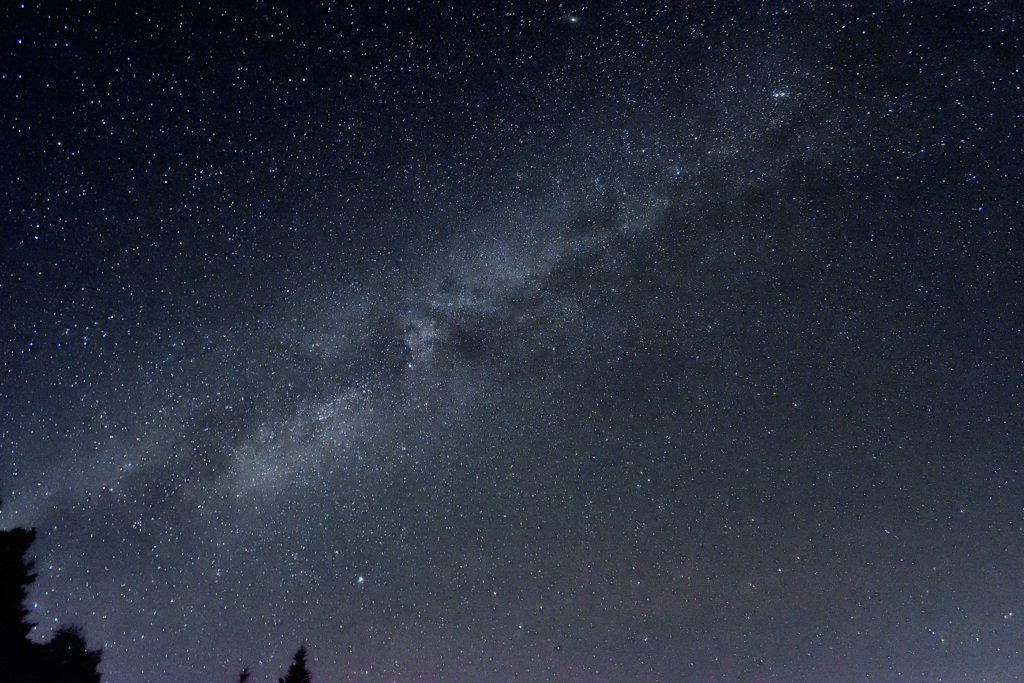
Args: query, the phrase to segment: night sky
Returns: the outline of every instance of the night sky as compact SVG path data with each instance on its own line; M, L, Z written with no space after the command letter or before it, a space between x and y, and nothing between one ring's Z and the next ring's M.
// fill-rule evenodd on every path
M181 10L170 3L5 3L0 18L0 525L36 527L33 639L47 639L59 625L80 624L109 683L234 681L244 665L257 683L275 681L304 642L314 681L372 680L671 681L1024 681L1024 11L1015 3L859 2L827 11L789 3L617 3L604 7L535 2L292 5L257 1Z

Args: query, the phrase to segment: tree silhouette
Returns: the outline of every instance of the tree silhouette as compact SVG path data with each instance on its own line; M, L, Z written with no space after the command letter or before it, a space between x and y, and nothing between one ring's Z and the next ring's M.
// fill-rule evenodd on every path
M35 531L31 529L16 528L0 532L0 679L6 683L99 683L100 676L97 670L103 650L87 650L84 638L77 626L58 629L50 641L42 646L28 640L28 634L34 625L27 619L31 611L24 606L28 591L37 576L32 572L33 562L26 558L29 549L35 539Z
M243 668L239 675L238 683L246 683L251 675L251 671L247 668Z
M306 658L307 652L304 644L296 652L292 663L285 677L278 679L278 683L311 683L312 679L306 667Z
M48 643L42 647L42 659L40 667L47 674L41 679L55 683L99 683L100 675L97 669L101 659L102 650L87 650L85 641L78 626L61 627Z
M16 528L0 532L0 660L3 664L6 680L19 682L29 680L35 653L35 649L27 636L33 625L27 618L29 613L24 604L30 586L37 576L31 572L33 563L26 559L27 552L35 538L34 530Z

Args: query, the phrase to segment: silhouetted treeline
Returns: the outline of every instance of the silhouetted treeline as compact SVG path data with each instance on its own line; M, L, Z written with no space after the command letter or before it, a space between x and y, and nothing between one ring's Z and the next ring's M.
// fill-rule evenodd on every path
M278 683L311 683L312 679L306 665L307 650L303 644L296 652L285 677L278 679ZM241 671L239 676L238 683L247 683L250 676L250 671L246 668Z
M278 683L311 683L311 676L306 667L306 656L307 654L305 646L301 646L295 654L293 661L285 677L278 679Z
M37 576L32 571L33 563L26 558L29 549L35 538L34 530L17 528L0 532L0 658L3 680L12 683L100 683L98 668L101 659L101 650L88 650L83 635L76 626L60 628L46 644L37 644L27 638L33 625L28 619L29 611L25 606L28 589Z
M35 539L35 530L16 528L0 532L0 683L100 683L101 677L98 670L103 649L89 650L78 626L62 627L56 631L48 643L36 644L27 637L34 624L29 619L30 610L25 606L29 588L37 577L33 572L33 562L27 559L28 552ZM278 683L311 683L311 676L306 666L307 649L303 645L297 651L285 677L278 679ZM239 683L246 683L251 675L248 669L243 669L238 679Z
M27 636L33 624L26 620L29 612L24 605L28 587L36 577L31 571L31 564L24 558L35 537L34 531L17 528L0 533L0 661L4 662L9 674L14 674L17 681L29 672L28 662L32 659L32 646Z

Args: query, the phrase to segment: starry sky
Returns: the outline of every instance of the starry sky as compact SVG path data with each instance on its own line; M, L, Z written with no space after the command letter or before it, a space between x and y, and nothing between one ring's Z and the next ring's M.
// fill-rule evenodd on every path
M30 595L35 640L78 622L110 683L232 681L246 665L257 683L275 680L304 641L314 680L1008 681L1024 678L1024 258L1022 254L1024 13L1012 3L688 3L253 3L163 3L6 3L0 13L0 526L35 526L38 579Z

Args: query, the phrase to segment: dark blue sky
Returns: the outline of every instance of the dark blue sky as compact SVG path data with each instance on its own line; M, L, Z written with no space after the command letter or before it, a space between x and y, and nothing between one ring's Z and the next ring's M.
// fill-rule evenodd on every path
M606 8L540 2L296 7L264 2L222 9L11 5L0 14L0 490L3 526L35 526L38 578L30 598L40 640L61 624L80 623L91 647L104 646L104 681L232 681L246 665L257 682L276 680L303 641L315 680L671 680L722 681L1007 680L1021 677L1022 437L1021 85L1021 12L991 3L864 3L830 11L780 3Z

